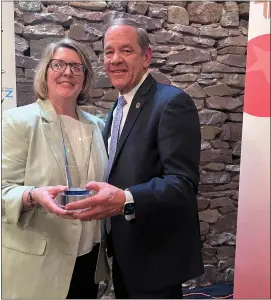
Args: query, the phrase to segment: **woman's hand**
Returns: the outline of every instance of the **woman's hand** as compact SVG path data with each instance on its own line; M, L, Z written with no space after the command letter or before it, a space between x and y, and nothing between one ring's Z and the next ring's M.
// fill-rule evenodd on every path
M53 213L57 215L62 217L66 217L72 213L70 212L65 210L60 207L57 203L55 199L56 196L60 193L67 189L67 186L63 186L59 185L60 186L51 186L35 188L31 193L32 195L32 199L50 213ZM29 190L26 190L23 195L23 202L25 207L28 207L29 205L27 201Z

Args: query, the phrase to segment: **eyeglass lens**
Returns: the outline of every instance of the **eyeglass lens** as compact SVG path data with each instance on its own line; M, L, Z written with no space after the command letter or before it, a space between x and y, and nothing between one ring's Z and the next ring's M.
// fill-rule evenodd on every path
M68 63L62 60L54 59L51 62L51 67L54 71L59 72L63 72L66 70L67 66L68 65L69 65L72 72L76 75L80 75L84 73L85 67L83 64L77 63Z

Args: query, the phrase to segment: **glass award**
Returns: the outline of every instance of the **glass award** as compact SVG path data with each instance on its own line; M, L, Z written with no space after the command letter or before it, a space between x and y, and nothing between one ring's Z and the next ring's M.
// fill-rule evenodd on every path
M62 146L65 165L66 184L69 188L58 196L58 202L61 207L65 207L69 203L87 198L93 194L92 192L84 188L84 187L88 181L90 158L92 135L93 125L84 123L67 116L61 115L59 117L62 140Z

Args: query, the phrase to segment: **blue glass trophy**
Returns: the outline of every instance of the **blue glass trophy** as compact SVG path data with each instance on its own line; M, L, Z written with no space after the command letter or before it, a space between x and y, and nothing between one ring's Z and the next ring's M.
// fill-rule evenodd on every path
M69 203L87 198L94 193L84 188L84 186L87 182L90 159L92 132L92 125L83 123L80 122L67 116L59 116L62 140L62 145L65 164L66 185L69 186L67 190L60 194L59 204L62 208Z

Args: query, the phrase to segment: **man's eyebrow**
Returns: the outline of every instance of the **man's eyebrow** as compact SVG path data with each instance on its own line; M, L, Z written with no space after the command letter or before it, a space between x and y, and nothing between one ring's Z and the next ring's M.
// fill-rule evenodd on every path
M134 48L130 45L132 44L125 44L120 47L122 48Z
M123 46L122 44L120 48L122 49L125 48L132 48L133 50L133 48L131 44L124 44ZM113 48L111 45L106 45L108 46L105 46L104 50L105 50Z

